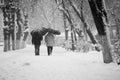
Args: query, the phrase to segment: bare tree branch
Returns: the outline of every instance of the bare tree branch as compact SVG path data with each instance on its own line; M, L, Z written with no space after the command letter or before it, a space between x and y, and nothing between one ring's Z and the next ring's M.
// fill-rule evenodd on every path
M41 0L41 7L43 14L44 17L50 27L51 27L51 24L48 19L45 12L43 2Z

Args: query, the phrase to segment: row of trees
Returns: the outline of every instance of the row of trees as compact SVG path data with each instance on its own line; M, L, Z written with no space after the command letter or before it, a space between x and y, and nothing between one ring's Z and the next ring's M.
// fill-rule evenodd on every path
M101 44L102 48L103 56L104 63L109 63L115 61L116 61L114 55L116 55L115 51L112 46L111 48L112 43L111 45L110 32L110 27L109 23L110 24L108 19L106 7L104 0L55 0L57 5L59 5L58 9L63 13L63 16L65 28L66 40L68 39L67 34L68 36L68 30L66 28L66 21L70 24L71 38L72 46L72 50L76 49L74 45L77 39L76 38L76 34L81 35L79 30L76 30L76 26L74 25L75 21L75 20L79 18L80 22L80 24L81 22L83 26L82 29L83 31L85 36L87 36L87 33L89 37L93 44L97 44L97 42L92 33L90 29L90 27L87 21L86 17L91 17L89 16L83 15L86 14L86 13L85 8L87 10L90 9L91 13L92 13L93 19L94 22L98 33L98 37L99 41L97 41ZM119 18L115 18L115 20L117 27L117 31L118 39L117 39L119 42L119 31L120 31L118 23L119 23ZM84 3L89 5L90 6L84 6ZM85 7L89 8L87 9ZM119 55L116 56L119 57ZM77 16L78 18L75 17ZM97 47L96 49L98 50ZM118 51L117 54L119 53ZM112 15L114 15L113 13ZM93 27L92 25L91 27ZM88 14L88 11L87 13Z
M3 20L4 26L3 30L4 34L4 50L5 52L11 50L11 49L13 50L20 49L25 47L24 43L26 39L25 39L27 35L25 34L23 34L26 28L27 30L28 26L28 14L29 12L27 11L32 10L30 11L34 10L34 3L36 3L36 0L2 0L1 3L2 5L0 7L3 13ZM31 1L33 3L30 3ZM28 5L27 3L28 3L29 3ZM26 3L27 5L26 7ZM12 47L11 45L12 43Z
M56 2L59 6L58 8L63 14L64 24L65 28L66 40L68 40L68 26L67 28L66 23L70 24L71 38L72 46L72 50L75 50L75 46L73 45L77 42L77 38L76 35L78 35L78 39L81 39L79 38L83 35L81 35L81 31L83 31L85 36L86 36L85 40L86 38L87 40L87 34L88 34L93 44L97 44L97 42L94 37L86 20L86 16L84 14L84 10L85 12L83 4L87 2L83 0L75 0L77 1L73 0L75 1L67 0L56 0ZM83 27L80 26L76 24L78 23L82 25ZM77 23L76 22L77 20Z

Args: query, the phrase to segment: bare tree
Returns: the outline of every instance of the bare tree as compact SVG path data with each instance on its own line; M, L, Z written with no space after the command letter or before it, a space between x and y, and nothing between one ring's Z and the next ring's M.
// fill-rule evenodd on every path
M84 24L84 28L85 32L87 32L93 44L97 44L97 42L94 37L89 27L88 26L88 25L83 14L84 14L83 11L83 3L84 5L83 1L85 0L81 0L80 7L81 5L80 11L78 11L78 10L72 2L73 1L69 0L70 4L77 15L82 22L83 26Z
M11 48L10 44L12 43L12 50L19 49L21 48L20 43L21 45L20 41L21 43L22 36L24 29L24 22L25 24L24 19L25 17L24 16L28 14L31 8L30 7L30 6L35 7L31 4L34 3L36 4L33 5L37 4L35 3L37 0L31 0L33 1L29 0L4 0L4 4L5 3L2 8L4 20L4 25L8 28L3 31L6 32L5 30L8 30L6 31L10 33L7 33L8 38L7 39L6 37L7 41L5 39L5 45L7 45L7 49L4 50L7 51L11 49ZM17 23L17 25L16 25L15 23ZM6 34L5 32L5 34L4 37ZM17 28L15 27L17 26ZM10 40L11 38L12 40ZM13 41L11 42L9 41ZM5 47L6 49L6 46Z
M109 29L107 25L108 21L107 15L105 7L105 3L104 0L88 0L92 14L94 19L95 23L99 36L101 40L102 49L103 53L103 59L104 63L111 63L113 61L112 57L112 53L111 49L112 51L110 40Z
M62 10L63 15L65 16L71 27L70 30L71 28L71 41L72 49L70 49L74 51L75 49L75 44L74 46L75 40L75 38L74 27L71 15L69 11L65 6L65 2L66 1L62 0L61 3L57 2L58 4L62 4L63 5L58 8L61 12ZM57 1L58 0L56 0L56 1Z

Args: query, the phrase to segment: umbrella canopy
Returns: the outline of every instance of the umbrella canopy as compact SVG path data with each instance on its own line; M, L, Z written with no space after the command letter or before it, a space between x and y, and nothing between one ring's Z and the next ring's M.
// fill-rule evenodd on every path
M38 36L43 36L47 33L49 32L55 35L60 35L61 34L60 31L49 28L45 28L43 27L39 29L35 29L31 31L31 35L35 34L33 35L37 34L36 33L40 35Z
M31 31L31 35L32 35L36 33L40 35L38 36L44 36L48 31L48 29L43 27L39 29L35 29Z
M48 31L48 29L43 27L42 28L40 31L40 35L41 34L44 36Z
M55 35L60 35L61 34L60 31L49 28L48 27L48 32L53 33Z

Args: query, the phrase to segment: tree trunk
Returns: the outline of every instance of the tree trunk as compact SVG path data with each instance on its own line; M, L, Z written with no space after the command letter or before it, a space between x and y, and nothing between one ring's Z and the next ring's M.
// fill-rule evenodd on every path
M85 22L85 20L82 20L85 28L86 28L86 31L91 41L92 41L93 44L97 44L97 41L95 39L91 31L90 28L88 28L87 23ZM87 29L88 28L88 29Z
M16 34L16 49L20 49L20 44L22 33L21 24L20 26L19 22L17 22L18 26L18 30Z
M66 18L64 12L63 14L63 19L64 23L65 35L65 40L68 40L68 30L66 24Z
M93 44L97 44L97 43L90 29L87 29L86 32L87 32L89 36L91 41L92 41Z
M77 42L77 38L75 30L73 30L74 36L74 37L75 40L73 41Z
M15 36L16 32L15 21L15 9L13 9L14 13L10 13L11 21L9 23L9 28L11 40L12 46L11 44L12 50L13 50L17 49L16 48L15 44L16 46L16 34Z
M64 22L65 30L65 40L68 40L68 33L69 31L66 26L66 21Z
M107 17L106 12L104 7L105 7L103 0L88 0L89 4L93 17L93 18L95 22L96 27L101 40L102 50L103 55L103 59L104 63L109 63L113 61L112 59L112 55L111 46L109 32L108 33L109 29L108 31L108 26L105 26L106 22L107 24L107 19L106 19ZM104 18L105 20L103 20Z
M4 41L4 52L7 52L8 50L8 37L9 31L8 33L8 28L3 28Z
M64 23L65 35L65 40L68 40L68 27L66 25L67 21L66 23L66 16L64 12L63 13L63 19ZM62 6L65 10L65 6L62 0ZM56 2L57 4L57 1Z
M65 30L65 40L68 40L68 30Z
M8 35L8 51L12 50L11 49L10 37L10 32Z
M74 41L74 34L72 28L71 31L71 41L72 49L70 50L74 51L75 50Z
M14 23L12 27L14 29L10 30L12 41L12 50L15 50L16 48L16 29Z
M84 40L87 41L88 41L87 34L86 29L87 31L86 27L83 27L84 36ZM83 24L83 26L84 26L84 25Z
M10 51L11 48L10 43L10 33L9 28L5 27L7 28L3 28L4 38L4 52Z
M18 9L17 13L16 11L17 18L16 22L17 20L17 26L18 28L17 27L16 40L16 49L20 49L22 44L21 43L22 31L23 22L22 19L20 9ZM20 44L21 44L21 45L20 46Z
M102 44L101 42L103 53L103 57L104 63L108 63L112 62L111 50L110 45L108 41L107 35L103 36L100 36L101 40Z

